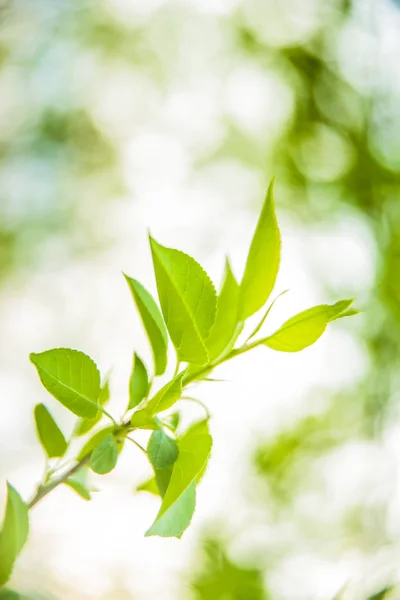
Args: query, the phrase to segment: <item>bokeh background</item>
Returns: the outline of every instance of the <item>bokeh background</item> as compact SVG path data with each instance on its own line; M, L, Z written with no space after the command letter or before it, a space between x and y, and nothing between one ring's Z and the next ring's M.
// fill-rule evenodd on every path
M197 394L210 407L215 443L211 465L199 491L196 517L181 541L142 537L157 510L157 499L133 490L149 474L148 466L134 447L126 449L116 471L106 478L92 477L100 492L87 504L66 488L55 491L32 512L32 536L14 571L11 587L28 599L299 600L371 600L400 598L400 441L400 4L392 0L63 0L0 0L0 455L1 505L7 478L28 498L43 471L43 456L35 437L32 410L37 401L47 402L66 432L72 429L72 418L41 389L27 355L61 345L81 349L95 358L104 374L111 368L112 410L116 416L124 411L133 348L149 359L148 346L120 271L128 272L154 291L146 229L162 242L195 255L219 284L227 252L239 277L269 177L276 175L277 208L283 236L283 264L275 293L291 288L274 309L266 329L314 303L354 296L363 313L334 324L318 344L294 356L261 349L221 367L216 375L225 382L204 385Z

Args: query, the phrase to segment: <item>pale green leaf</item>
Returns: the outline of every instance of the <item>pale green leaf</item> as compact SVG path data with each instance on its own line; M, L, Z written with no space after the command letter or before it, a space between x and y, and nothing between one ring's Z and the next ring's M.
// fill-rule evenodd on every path
M22 499L17 491L7 482L7 502L3 524L0 534L0 587L7 582L11 575L15 561L27 540L29 532L29 522L28 507Z
M48 409L44 404L38 404L35 408L34 413L38 437L46 453L49 458L63 457L68 447L68 444L63 434Z
M91 469L98 474L106 474L113 470L117 463L118 459L118 445L113 435L110 434L102 440L94 449L91 455L90 462Z
M212 439L209 433L207 421L203 421L192 426L182 437L178 442L179 453L178 458L174 464L171 478L156 519L151 528L147 531L146 536L159 535L165 537L175 536L179 537L188 525L194 510L195 500L195 486L197 478L203 470L211 451Z
M91 492L94 488L90 489L88 484L89 470L89 466L85 465L86 466L81 467L78 471L68 478L65 484L72 489L83 499L87 501L91 500Z
M78 416L90 419L95 419L98 410L97 403L100 392L100 375L96 365L92 359L83 353L75 350L61 348L51 350L38 354L32 353L29 357L37 369L41 380L45 388L60 402L67 408Z
M91 501L91 491L83 484L78 481L71 479L67 479L64 483L73 490L83 499L87 501Z
M78 420L74 431L74 435L79 437L84 435L93 429L101 420L104 414L100 409L94 419L80 419ZM109 383L108 378L104 384L101 388L98 400L98 405L103 407L107 404L110 399L110 394Z
M184 375L183 371L160 389L151 399L145 408L149 413L154 414L164 411L173 406L177 400L181 397L182 391L182 383Z
M202 365L207 363L209 359L208 352L204 341L209 334L215 319L217 302L215 289L210 279L201 266L190 256L180 251L164 247L156 242L152 237L150 240L159 299L166 324L180 360Z
M154 416L145 409L136 412L132 415L131 419L131 423L132 427L140 429L144 429L155 430L160 426L156 423Z
M128 409L129 410L135 407L147 396L149 389L149 382L147 370L141 358L135 353L134 355L132 371L129 386L129 397L130 397Z
M177 429L179 425L180 421L180 414L179 412L175 412L165 417L162 422L170 429L175 432Z
M96 446L114 430L114 425L109 425L98 431L94 433L84 445L78 455L76 460L80 461L86 457L89 456Z
M159 491L155 477L152 477L141 484L139 484L136 488L136 492L145 491L150 493L153 495L160 496Z
M238 321L238 311L239 293L240 289L227 259L226 263L225 274L223 284L217 300L217 309L216 318L206 342L209 354L210 361L216 359L229 345L234 335Z
M136 280L125 275L126 280L129 286L150 342L154 358L156 375L162 375L165 371L167 364L168 337L165 325L160 311L156 303L149 292Z
M273 334L262 341L265 345L275 350L289 352L295 352L300 351L316 342L324 332L328 323L333 320L345 315L346 310L352 302L352 300L344 300L331 305L319 305L301 312L287 321Z
M176 460L178 456L178 447L176 441L168 435L161 429L153 432L149 440L147 448L147 453L150 461L155 469L161 469L172 465Z
M269 187L253 238L251 244L242 281L240 285L239 312L239 320L243 321L263 307L270 295L274 287L280 264L280 235L275 213L273 185L273 180Z

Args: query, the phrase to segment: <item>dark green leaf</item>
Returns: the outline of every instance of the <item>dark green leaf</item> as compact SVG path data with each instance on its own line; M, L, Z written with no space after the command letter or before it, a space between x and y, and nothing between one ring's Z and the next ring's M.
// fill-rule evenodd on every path
M167 360L168 338L166 328L160 311L156 303L149 292L135 279L125 276L140 315L152 348L154 358L156 375L162 375L165 371L167 364Z
M280 258L280 235L275 213L273 186L273 180L269 187L250 248L240 289L239 310L239 319L243 321L256 312L266 303L274 287L279 268Z
M107 474L115 468L118 460L118 445L113 435L109 434L96 446L91 455L90 462L90 466L95 473L102 474Z
M239 293L240 289L227 259L226 264L224 281L219 295L217 301L217 310L215 322L206 341L207 348L209 353L210 361L216 359L228 346L234 335L238 321L238 311Z
M215 319L217 302L215 289L210 279L203 269L192 257L177 250L167 248L157 243L154 239L150 238L155 273L159 298L166 324L180 360L202 365L207 363L209 359L208 352L204 341L209 334Z
M45 388L62 404L78 416L94 420L97 414L97 403L100 392L100 375L96 365L91 358L79 351L68 349L54 349L38 354L32 353L29 357L37 369L41 380Z
M130 399L128 409L129 410L135 407L147 396L149 389L149 382L146 368L140 357L135 352L133 360L133 364L129 387L129 395Z
M297 352L311 345L319 339L325 330L328 323L331 321L341 317L353 300L344 300L331 305L319 305L301 312L287 321L273 334L262 341L265 345L275 350L289 352Z
M211 451L212 439L209 433L207 421L203 421L192 426L178 441L179 453L178 458L174 465L170 481L157 517L151 528L147 531L146 536L157 535L164 537L180 536L188 525L193 513L195 502L195 489L196 479L203 470Z
M68 444L65 438L48 409L44 404L38 404L35 408L34 412L37 431L39 439L46 453L49 458L63 457L68 447Z
M175 462L178 456L178 447L176 441L165 433L162 429L153 432L149 440L147 448L148 457L150 461L155 469L161 469L171 465Z
M2 529L0 533L0 586L4 585L10 577L16 559L26 542L29 534L29 523L28 508L16 490L8 483L7 488L8 492L6 510Z

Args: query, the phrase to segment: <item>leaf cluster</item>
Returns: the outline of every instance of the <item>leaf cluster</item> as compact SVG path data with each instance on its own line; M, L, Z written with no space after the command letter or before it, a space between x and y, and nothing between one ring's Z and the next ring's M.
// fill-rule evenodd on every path
M78 419L68 440L44 403L35 406L34 414L38 437L46 456L47 466L46 473L29 505L25 504L16 491L9 485L7 507L0 539L0 584L8 580L14 563L28 536L28 511L61 483L67 485L87 501L91 499L92 488L88 482L89 470L102 476L115 468L126 441L132 441L147 457L154 475L136 489L157 495L160 499L160 507L153 523L146 532L146 536L180 537L190 524L196 506L196 488L205 471L212 449L208 409L204 418L181 432L178 403L198 399L187 396L185 390L191 384L207 380L214 369L224 362L260 346L283 352L297 352L313 344L322 334L331 321L355 313L350 307L352 300L343 300L332 305L322 304L303 311L287 320L277 331L257 337L267 319L273 303L265 308L275 285L280 263L281 245L279 229L275 213L273 183L270 184L251 244L241 282L236 280L228 260L222 285L218 292L207 273L195 259L181 251L165 247L150 236L150 244L159 303L141 283L129 276L125 277L147 336L153 356L153 364L149 365L134 351L124 416L118 422L106 411L110 393L108 378L103 380L95 362L82 352L64 347L31 354L30 358L45 389ZM142 448L132 436L138 430L149 431L148 448ZM249 318L264 309L255 328L246 338L245 330ZM173 375L165 376L170 362L169 347L172 342L177 358ZM86 436L78 455L71 458L71 442Z

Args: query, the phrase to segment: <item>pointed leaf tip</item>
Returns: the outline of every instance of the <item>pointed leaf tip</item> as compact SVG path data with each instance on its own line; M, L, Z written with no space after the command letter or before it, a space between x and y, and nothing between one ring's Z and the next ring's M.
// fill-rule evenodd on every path
M280 234L275 212L274 199L274 179L269 186L249 250L243 277L240 287L239 314L240 320L245 320L264 306L274 287L278 273L280 261L280 249L281 245Z

